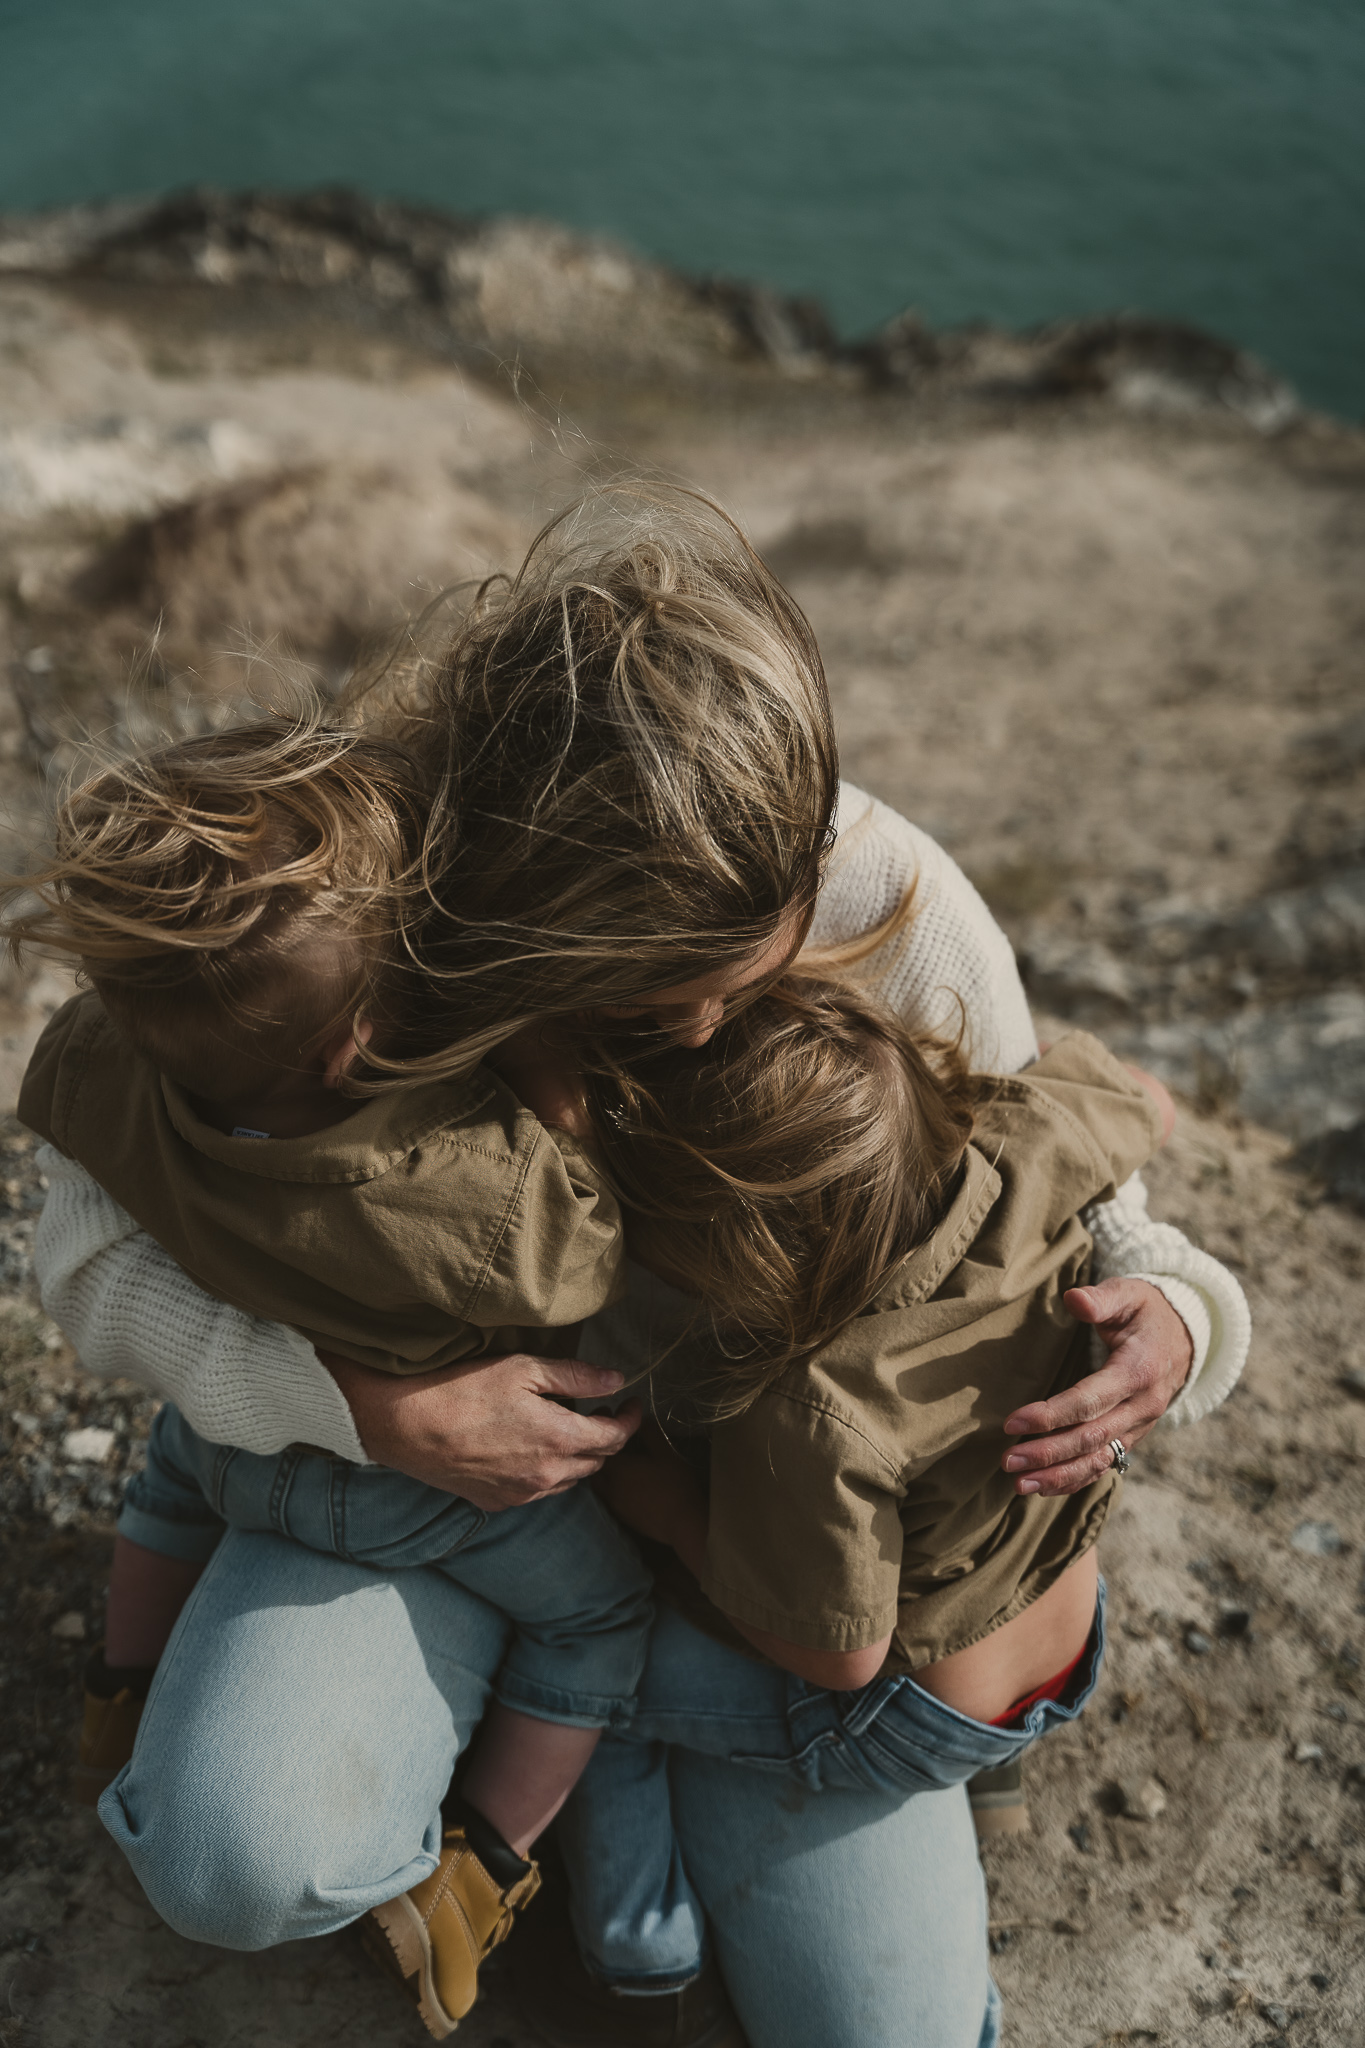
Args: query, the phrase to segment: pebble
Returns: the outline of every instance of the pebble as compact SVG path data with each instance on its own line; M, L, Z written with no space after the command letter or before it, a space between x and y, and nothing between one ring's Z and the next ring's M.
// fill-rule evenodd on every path
M1320 1746L1306 1742L1300 1742L1295 1745L1292 1753L1294 1762L1301 1764L1321 1760L1324 1753Z
M1068 1827L1067 1832L1077 1849L1083 1853L1088 1852L1091 1846L1091 1834L1088 1822L1081 1821Z
M1286 2008L1269 2001L1263 2001L1258 2004L1259 2015L1268 2023L1282 2030L1289 2025L1289 2014Z
M50 1632L55 1639L68 1641L83 1641L86 1637L86 1625L83 1616L77 1612L71 1611L60 1615L52 1625Z
M1336 1555L1343 1547L1343 1539L1333 1523L1324 1521L1304 1521L1297 1526L1290 1537L1291 1547L1305 1555L1324 1556Z
M1202 1656L1210 1654L1213 1648L1213 1644L1209 1637L1197 1628L1190 1626L1185 1629L1183 1638L1186 1649L1193 1655Z
M1119 1788L1123 1812L1128 1818L1150 1822L1166 1811L1167 1801L1165 1790L1153 1776L1140 1780L1121 1781Z
M1365 1368L1353 1368L1340 1375L1338 1383L1342 1389L1358 1399L1365 1400Z
M87 1426L66 1432L63 1438L62 1449L64 1457L73 1462L100 1464L106 1461L116 1442L116 1432L109 1427Z

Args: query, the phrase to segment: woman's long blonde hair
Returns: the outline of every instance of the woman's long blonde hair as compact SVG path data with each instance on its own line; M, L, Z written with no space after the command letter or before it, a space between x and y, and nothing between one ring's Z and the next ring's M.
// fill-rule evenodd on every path
M414 994L395 1059L408 1074L464 1069L525 1022L632 1003L758 953L782 930L797 936L814 906L837 793L838 760L823 668L810 624L728 515L699 493L635 483L594 492L544 527L515 576L484 583L446 644L386 673L368 699L432 768L435 791L418 894L408 922Z

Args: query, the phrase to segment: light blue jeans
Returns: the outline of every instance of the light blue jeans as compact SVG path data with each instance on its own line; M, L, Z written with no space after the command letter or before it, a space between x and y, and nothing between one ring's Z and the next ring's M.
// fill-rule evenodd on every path
M228 1531L182 1613L149 1695L134 1757L101 1801L100 1813L157 1911L184 1936L246 1951L335 1930L432 1873L440 1844L440 1800L488 1700L512 1630L501 1614L437 1570L379 1571L309 1550L276 1534ZM985 1893L966 1796L960 1787L906 1796L851 1786L815 1793L783 1776L678 1748L670 1770L675 1825L690 1881L708 1915L720 1964L753 2048L995 2048L999 2006L987 1973Z
M1061 1703L1043 1700L1030 1709L1017 1730L979 1723L933 1697L906 1675L880 1678L854 1692L819 1689L708 1637L667 1606L658 1613L634 1717L624 1733L601 1744L560 1819L559 1832L571 1880L573 1914L580 1945L592 1974L622 1991L646 1993L685 1985L702 1966L707 1917L678 1848L670 1780L689 1754L720 1759L746 1774L763 1772L786 1798L851 1792L917 1800L1011 1762L1052 1727L1075 1719L1095 1690L1103 1660L1105 1592L1101 1582L1091 1641Z
M437 1569L509 1617L515 1625L493 1689L502 1702L532 1717L583 1727L625 1726L644 1664L653 1606L651 1578L632 1540L586 1486L494 1515L395 1471L296 1450L265 1457L207 1441L168 1403L154 1419L145 1466L128 1490L118 1524L120 1534L156 1552L197 1561L211 1557L226 1527L282 1534L316 1551L388 1570Z

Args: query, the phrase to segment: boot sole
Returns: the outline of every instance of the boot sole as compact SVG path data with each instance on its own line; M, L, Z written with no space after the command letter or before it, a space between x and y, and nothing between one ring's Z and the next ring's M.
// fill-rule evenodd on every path
M1027 1802L1017 1800L997 1807L972 1805L972 1816L978 1840L1007 1835L1019 1835L1033 1832Z
M435 1990L430 1944L422 1918L406 1893L371 1910L368 1919L382 1936L382 1949L377 1959L402 1980L405 1988L414 1999L426 2029L438 2041L446 2038L455 2031L459 2023L446 2012ZM372 1955L381 1947L378 1941L365 1940Z

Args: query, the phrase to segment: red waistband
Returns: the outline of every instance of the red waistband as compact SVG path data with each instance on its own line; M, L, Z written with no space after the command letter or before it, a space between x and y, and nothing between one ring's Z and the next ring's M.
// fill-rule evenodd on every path
M1005 1712L991 1721L988 1725L1006 1727L1019 1720L1035 1705L1045 1700L1058 1700L1091 1646L1088 1641L1075 1658L1062 1670L1032 1692L1015 1701Z

